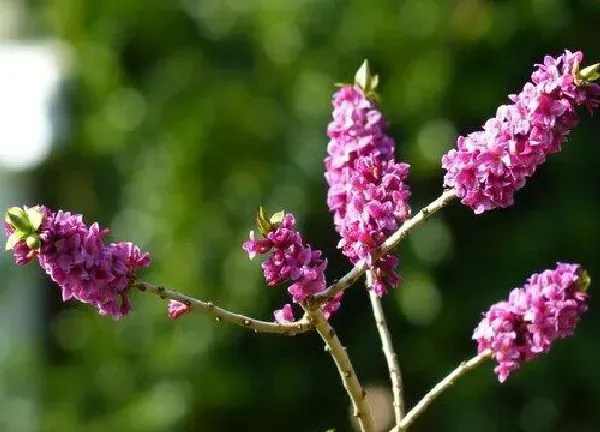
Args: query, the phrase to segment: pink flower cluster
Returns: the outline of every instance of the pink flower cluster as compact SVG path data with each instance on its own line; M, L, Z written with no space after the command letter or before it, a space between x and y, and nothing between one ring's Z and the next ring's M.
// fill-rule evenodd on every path
M361 87L347 85L336 92L333 98L333 119L328 126L329 141L325 163L326 170L325 177L329 186L327 203L334 216L334 225L341 238L338 246L353 264L364 262L373 267L374 282L371 288L380 296L387 292L387 286L395 287L400 279L395 272L397 258L390 254L373 264L373 256L378 246L410 216L409 198L410 192L406 182L410 166L405 163L396 163L394 159L395 144L393 139L386 134L386 122L373 101L368 98Z
M578 123L576 108L582 104L590 110L597 107L600 88L597 84L579 84L576 77L583 57L581 52L566 51L558 58L547 56L532 74L531 81L526 83L520 94L508 96L512 104L499 106L495 116L487 121L481 130L458 138L457 147L442 157L442 167L447 171L444 178L444 185L453 188L463 204L470 206L476 214L499 207L507 207L513 204L515 192L524 186L527 178L533 175L537 167L545 161L547 155L560 151L570 132Z
M34 208L41 213L43 218L38 230L40 242L39 248L31 249L23 239L12 247L15 261L18 265L25 265L37 256L41 268L61 287L63 300L75 299L95 306L101 315L108 315L116 319L127 314L131 308L128 292L136 270L142 267L149 267L150 257L135 245L128 242L105 244L102 238L108 233L108 229L102 229L96 222L88 227L83 221L83 216L62 211L54 212L42 206ZM6 221L5 226L5 235L10 236L16 228Z
M321 251L313 249L309 245L305 244L301 234L297 231L294 216L288 213L283 216L282 221L274 226L263 238L256 238L254 231L250 231L250 239L243 244L243 248L252 260L257 254L269 256L262 264L265 280L269 286L276 286L289 282L293 282L287 289L294 303L300 303L308 297L326 290L326 282L324 274L328 262L322 258ZM286 304L283 308L274 312L275 319L279 322L290 322L294 320L293 312L290 304ZM327 317L339 307L339 296L321 307Z
M586 290L589 280L578 264L557 263L557 267L552 270L546 270L539 274L533 274L523 288L515 288L509 295L508 300L494 304L483 316L482 320L474 331L473 339L477 341L479 354L490 350L497 363L495 372L500 382L505 381L510 374L520 367L521 362L532 360L549 351L554 341L572 335L581 314L587 310L587 295Z

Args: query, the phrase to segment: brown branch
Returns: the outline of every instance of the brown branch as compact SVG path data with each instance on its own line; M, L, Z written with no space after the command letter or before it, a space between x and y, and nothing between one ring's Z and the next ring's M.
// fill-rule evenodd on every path
M402 378L401 371L395 350L394 349L390 332L384 314L380 298L373 290L369 290L369 295L374 316L381 342L383 351L387 364L392 385L393 403L394 416L396 424L400 422L404 414L404 404ZM371 271L367 271L366 276L367 289L372 285L372 276Z
M467 361L463 362L447 376L430 390L408 413L390 432L401 432L406 430L426 409L440 394L456 382L456 380L469 371L475 368L486 360L490 358L490 352L484 352Z
M353 408L353 415L358 421L361 431L366 432L375 432L374 422L365 392L361 386L345 348L341 343L335 331L324 317L321 309L310 309L305 306L305 310L317 331L325 343L325 350L330 353L336 365L342 382L351 400Z
M161 286L144 281L136 280L133 285L141 291L150 292L155 294L164 299L172 299L191 306L192 310L196 310L206 315L214 317L217 322L226 322L234 324L247 329L253 330L258 333L270 333L288 335L294 335L306 332L314 328L306 317L298 321L287 323L282 323L262 321L232 312L219 307L211 302L205 302Z

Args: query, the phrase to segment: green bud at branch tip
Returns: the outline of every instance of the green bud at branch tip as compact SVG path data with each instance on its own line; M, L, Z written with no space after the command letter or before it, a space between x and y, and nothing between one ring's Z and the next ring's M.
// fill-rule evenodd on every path
M270 224L265 215L264 207L260 206L256 216L256 222L258 230L260 231L263 236L266 236L270 230Z
M37 231L41 225L41 224L43 220L43 214L36 208L27 208L26 207L25 212L30 223L30 224L34 231Z
M278 228L281 224L283 220L285 214L285 210L282 210L274 214L267 218L263 207L261 206L258 211L256 217L257 228L264 237L271 231Z
M582 269L580 272L579 276L579 280L577 282L577 287L579 291L586 292L591 283L591 279L587 272L587 271Z
M359 87L364 91L366 96L371 98L378 99L376 92L377 87L379 83L379 77L376 75L372 75L368 61L365 59L355 75L355 85Z
M576 83L580 85L584 84L588 84L600 78L600 63L597 63L586 67L578 71L575 71L575 79Z
M35 234L32 234L26 238L26 243L30 250L38 250L40 247L41 242L40 239L39 235Z
M280 225L283 220L285 214L285 210L278 211L280 212L275 213L270 217L269 222L270 223L272 227L276 227Z
M11 207L5 214L5 221L13 227L17 231L28 231L32 230L32 226L28 219L27 215L24 209L17 207Z
M355 84L364 90L367 90L371 77L370 69L369 64L367 59L365 59L358 70L355 75Z
M15 231L9 236L5 245L5 251L12 250L17 243L21 240L19 237L22 232L18 231Z

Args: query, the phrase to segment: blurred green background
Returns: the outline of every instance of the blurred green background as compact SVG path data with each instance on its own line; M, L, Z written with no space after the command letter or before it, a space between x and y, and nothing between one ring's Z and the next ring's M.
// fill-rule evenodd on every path
M470 0L183 0L171 2L162 0L0 0L0 44L49 44L61 73L49 110L54 138L48 154L26 167L5 162L0 168L0 196L3 207L31 202L83 213L87 219L112 227L113 238L134 241L153 254L153 265L144 278L262 319L271 319L273 309L287 299L283 289L265 288L259 263L249 261L240 246L252 227L257 206L294 211L307 240L327 254L330 281L350 268L335 247L337 240L326 205L322 163L334 83L348 81L365 56L381 79L382 107L397 143L397 157L410 163L414 210L441 193L440 156L454 145L455 137L479 127L526 79L546 53L559 55L564 48L584 50L588 64L599 61L600 1L534 0L496 1ZM65 432L244 431L350 431L347 399L331 361L315 333L293 337L253 334L194 313L178 321L167 320L165 303L153 296L133 293L134 313L119 322L100 317L86 305L60 303L59 294L34 265L16 269L3 253L0 318L0 430ZM383 300L402 366L408 406L461 361L473 355L472 330L484 310L535 271L554 266L556 259L581 262L599 279L598 244L600 120L585 113L562 153L551 157L518 195L515 207L479 216L455 202L400 246L402 285ZM594 298L574 338L557 343L549 355L520 369L502 386L494 379L491 362L465 378L443 395L411 429L415 431L595 431L600 429L600 346L596 343L600 314ZM364 289L357 285L348 291L342 308L332 320L353 359L358 374L376 402L380 425L390 419L387 371ZM0 142L0 154L22 148L18 135ZM43 66L24 69L22 79L44 70ZM23 135L33 123L25 122Z

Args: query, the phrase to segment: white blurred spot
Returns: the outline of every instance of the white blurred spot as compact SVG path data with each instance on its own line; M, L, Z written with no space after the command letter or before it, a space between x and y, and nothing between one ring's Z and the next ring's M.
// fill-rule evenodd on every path
M388 431L393 426L394 416L392 405L393 403L393 396L391 390L384 386L368 385L364 389L366 394L367 400L370 406L376 432ZM359 430L359 426L357 420L351 415L351 419L354 430ZM352 408L350 405L350 415L352 412Z
M61 76L61 70L57 47L49 44L35 44L12 43L0 45L0 164L12 170L24 170L35 166L45 159L50 149L52 135L50 101Z

